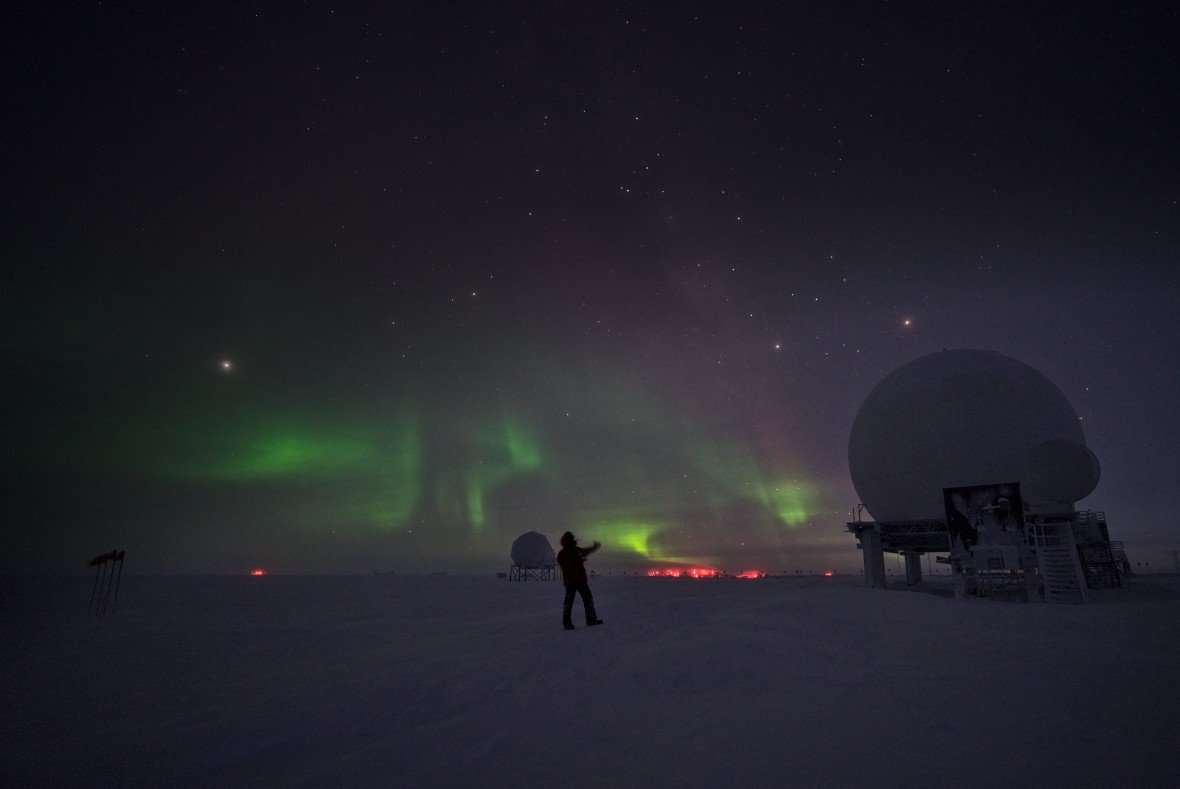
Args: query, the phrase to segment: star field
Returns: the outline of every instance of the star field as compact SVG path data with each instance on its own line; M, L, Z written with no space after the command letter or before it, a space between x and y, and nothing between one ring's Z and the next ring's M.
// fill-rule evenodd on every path
M852 417L874 384L902 363L944 348L993 348L1042 370L1074 403L1104 475L1087 505L1104 511L1132 557L1159 567L1177 547L1163 492L1176 487L1177 208L1176 9L1161 3L1040 9L1006 1L978 8L814 7L774 4L269 4L229 8L23 8L5 33L10 68L4 110L5 407L4 510L24 569L50 572L117 543L149 571L237 572L257 565L290 573L499 569L515 536L532 528L602 540L601 570L638 571L660 562L772 571L856 571L860 559L842 525L857 510L845 456Z

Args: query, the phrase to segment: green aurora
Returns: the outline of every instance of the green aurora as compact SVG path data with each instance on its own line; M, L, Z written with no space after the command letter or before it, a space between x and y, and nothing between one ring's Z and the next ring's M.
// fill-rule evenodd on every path
M127 479L155 480L180 487L193 495L253 502L248 512L263 511L294 534L341 533L363 539L415 529L498 546L523 531L536 528L553 538L566 528L611 545L613 558L624 564L660 562L717 564L730 534L743 533L770 545L788 545L791 533L806 525L824 495L784 457L760 457L730 425L702 418L684 396L670 397L634 374L571 374L559 364L533 365L527 395L506 387L493 399L439 402L407 391L361 402L317 402L314 395L277 396L274 388L252 388L234 372L209 374L196 382L164 381L152 387L102 393L94 410L105 415L62 427L51 424L57 404L46 404L45 422L13 437L24 442L29 459L46 469L72 469ZM561 404L529 410L513 402Z
M587 463L587 455L559 441L545 442L545 429L517 412L488 415L451 426L403 403L397 417L375 428L342 418L334 421L300 413L275 414L221 431L200 425L156 447L146 467L156 473L210 486L320 486L322 505L292 513L291 523L304 530L344 526L357 530L404 530L417 523L463 529L475 534L504 532L519 524L545 529L553 521L610 543L615 551L643 561L708 563L710 558L677 543L675 536L686 520L702 521L694 502L706 504L705 522L724 525L727 517L761 511L760 522L788 530L804 525L814 493L804 481L767 473L755 457L735 444L714 437L669 444L658 421L643 426L661 450L653 457L620 440L627 457ZM521 518L522 501L547 501L538 519Z

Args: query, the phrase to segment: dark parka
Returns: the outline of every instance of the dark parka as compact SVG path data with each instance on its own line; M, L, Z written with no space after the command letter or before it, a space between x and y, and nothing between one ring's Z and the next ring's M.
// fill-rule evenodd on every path
M562 548L556 556L556 560L562 570L563 584L568 587L577 585L589 581L584 564L585 558L600 547L598 543L588 548L578 547L572 534L566 532L561 539Z

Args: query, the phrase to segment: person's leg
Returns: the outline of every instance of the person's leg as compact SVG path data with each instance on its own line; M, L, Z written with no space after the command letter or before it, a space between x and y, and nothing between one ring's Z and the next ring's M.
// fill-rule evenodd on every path
M572 618L572 606L577 588L574 586L566 586L565 591L563 609L563 626L567 629L573 629Z
M583 581L578 585L577 589L581 595L584 606L587 625L598 621L596 613L592 594L587 582Z

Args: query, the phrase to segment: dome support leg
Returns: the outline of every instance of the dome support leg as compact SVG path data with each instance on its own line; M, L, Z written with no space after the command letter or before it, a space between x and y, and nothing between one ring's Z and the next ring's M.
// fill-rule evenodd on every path
M921 554L914 551L904 551L905 558L906 580L907 585L914 585L922 582Z
M863 554L865 585L871 588L886 588L884 556L881 533L874 528L862 530L859 535Z

